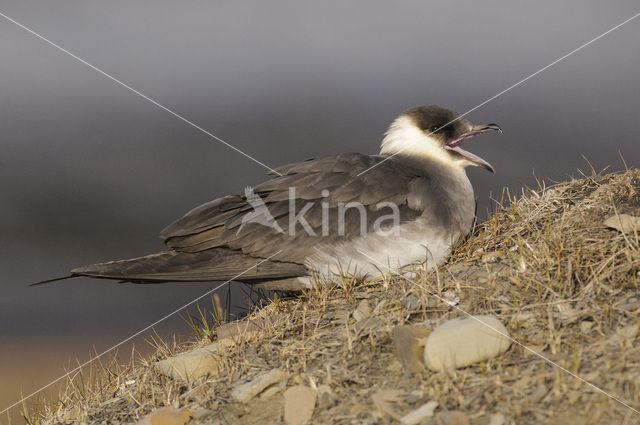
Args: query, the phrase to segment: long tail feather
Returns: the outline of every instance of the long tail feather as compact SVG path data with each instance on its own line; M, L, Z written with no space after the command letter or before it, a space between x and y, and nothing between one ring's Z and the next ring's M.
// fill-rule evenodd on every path
M70 274L70 275L62 277L55 278L42 281L30 284L29 286L36 286L54 282L59 281L83 277L75 274Z

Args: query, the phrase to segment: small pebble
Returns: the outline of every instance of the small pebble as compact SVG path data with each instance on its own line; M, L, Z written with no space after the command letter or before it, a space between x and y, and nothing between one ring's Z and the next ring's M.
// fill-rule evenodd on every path
M444 291L442 294L442 298L445 304L449 305L450 306L455 306L460 302L460 298L459 297L455 295L455 293L448 291Z
M357 307L352 314L357 323L367 318L371 315L371 308L368 301L366 299L359 302Z
M415 310L419 309L421 305L420 298L415 295L409 295L403 298L402 298L401 302L406 309L411 310Z
M580 329L582 333L586 333L585 334L590 332L594 324L594 322L585 320L580 323Z

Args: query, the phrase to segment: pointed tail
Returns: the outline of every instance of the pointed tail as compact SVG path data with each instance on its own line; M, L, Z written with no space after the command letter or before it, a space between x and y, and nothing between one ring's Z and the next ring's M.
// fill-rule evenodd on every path
M90 277L121 280L125 282L140 283L155 283L187 281L221 281L236 278L240 281L258 281L303 276L309 274L305 265L291 262L272 260L267 261L263 258L244 255L240 250L233 250L222 248L215 248L195 253L179 252L171 250L132 259L107 262L80 267L72 270L69 276L51 279L33 284L38 285L68 279L80 277Z
M59 277L42 281L30 284L29 286L36 286L54 282L59 281L77 278L82 276L74 274L70 274L70 275L62 277Z

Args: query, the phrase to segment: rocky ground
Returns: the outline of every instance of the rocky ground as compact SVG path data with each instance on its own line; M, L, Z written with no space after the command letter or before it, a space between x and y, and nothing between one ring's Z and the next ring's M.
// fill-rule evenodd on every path
M449 264L432 273L418 267L401 277L384 272L363 282L344 276L336 286L311 290L296 298L278 299L256 310L243 322L200 331L202 338L189 346L159 342L157 354L134 367L102 366L74 381L59 401L30 416L31 423L144 424L380 424L604 424L640 423L640 346L637 339L640 322L640 257L639 252L640 172L633 170L621 174L591 175L551 187L525 191L517 199L505 196L496 212L455 252ZM468 314L486 317L471 324Z

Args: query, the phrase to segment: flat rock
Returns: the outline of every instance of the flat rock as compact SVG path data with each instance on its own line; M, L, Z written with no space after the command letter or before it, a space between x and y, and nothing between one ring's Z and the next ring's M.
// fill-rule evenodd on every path
M280 385L273 385L263 391L260 395L260 399L262 400L266 400L270 398L271 398L277 394L282 391L282 389Z
M286 378L286 373L279 369L274 369L261 375L257 378L249 382L240 385L234 388L231 394L234 399L241 402L247 402L270 386L278 383Z
M357 322L361 322L363 320L368 318L371 314L371 308L369 303L366 299L359 302L357 307L352 314L352 315L356 321Z
M297 385L287 389L284 393L284 419L288 425L302 425L311 419L315 407L316 399L316 391L308 386Z
M193 418L194 414L189 411L180 411L174 408L169 407L165 408L162 408L152 412L137 422L136 425L183 425L189 422Z
M392 336L398 356L402 363L404 371L406 375L412 374L424 370L424 343L429 333L428 330L421 326L401 325L393 328L392 332Z
M421 423L425 419L434 415L434 411L438 405L438 401L430 401L425 404L402 417L400 419L401 424L406 425L415 425Z
M249 321L234 322L226 323L215 329L218 340L241 337L248 337L258 332L263 329L264 323L254 320L247 320Z
M467 417L464 413L457 411L447 411L445 412L441 412L436 415L437 419L437 423L440 423L446 425L471 425Z
M621 232L626 233L630 233L640 231L640 217L633 216L626 214L621 214L619 215L614 215L607 218L603 223L608 227L613 228Z
M496 317L489 315L478 315L469 317L449 320L438 327L430 334L426 341L424 351L424 358L426 366L431 370L438 371L463 367L495 357L507 350L511 343L507 329Z
M188 381L196 380L202 377L209 376L218 377L223 370L223 366L219 358L216 354L220 351L221 345L217 342L174 357L159 361L153 367L159 372L173 379Z

